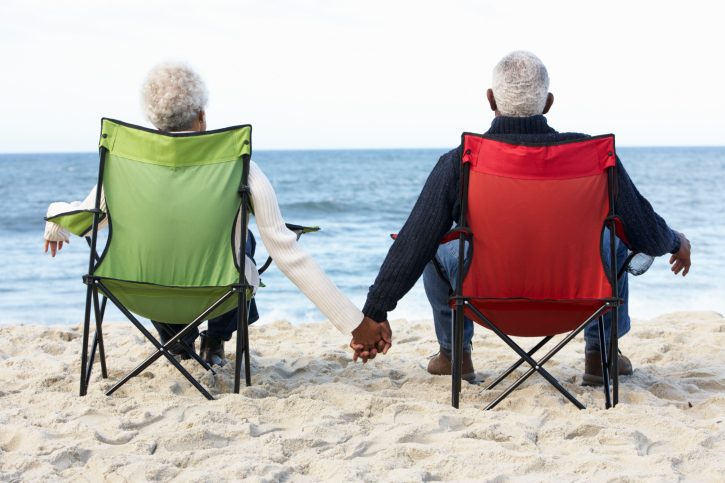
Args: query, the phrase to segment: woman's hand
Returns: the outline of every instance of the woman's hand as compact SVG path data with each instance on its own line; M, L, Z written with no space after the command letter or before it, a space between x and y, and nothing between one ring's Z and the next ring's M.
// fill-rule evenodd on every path
M70 239L68 239L64 242L65 241L52 241L45 239L44 244L44 253L47 253L50 246L51 257L55 257L57 251L61 250L64 243L70 243Z

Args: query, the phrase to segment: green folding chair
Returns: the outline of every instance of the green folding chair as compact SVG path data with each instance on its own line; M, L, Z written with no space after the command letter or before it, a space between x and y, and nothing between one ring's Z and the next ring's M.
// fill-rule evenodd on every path
M106 392L108 396L164 355L209 401L215 398L168 352L178 342L207 370L214 371L182 339L204 321L237 308L238 316L234 393L240 393L241 362L244 358L246 386L251 385L247 302L254 296L253 287L246 278L247 264L245 253L248 218L252 203L248 182L252 125L241 125L207 132L168 133L103 118L99 145L100 161L97 186L103 186L107 207L106 214L100 208L101 189L96 189L95 209L73 211L45 218L66 228L73 234L86 237L90 247L89 271L82 281L87 285L80 380L80 396L86 395L95 356L98 349L103 379L107 377L102 330L106 301L110 300L155 347L156 351ZM163 345L141 324L134 314L167 324L189 324ZM99 256L96 249L99 222L107 215L109 232L106 247ZM241 211L241 242L236 255L233 247L237 218ZM320 228L287 225L297 236ZM89 356L91 307L95 314L95 332ZM269 258L260 273L272 263ZM99 304L99 291L104 297Z

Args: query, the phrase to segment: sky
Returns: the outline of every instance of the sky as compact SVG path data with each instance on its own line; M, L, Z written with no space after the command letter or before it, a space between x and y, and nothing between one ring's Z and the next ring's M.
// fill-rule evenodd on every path
M3 0L0 6L0 113L0 153L41 152L88 152L96 149L102 116L150 127L140 109L140 87L150 67L163 60L187 60L203 77L211 94L207 114L209 129L252 123L255 149L453 148L458 144L462 131L485 132L494 118L485 98L494 65L509 51L523 49L537 54L548 68L555 102L547 118L554 129L594 134L615 133L619 146L668 146L725 145L723 127L725 63L722 58L725 2L713 1L549 1L427 1L367 0L363 2L275 0L196 1L61 1Z

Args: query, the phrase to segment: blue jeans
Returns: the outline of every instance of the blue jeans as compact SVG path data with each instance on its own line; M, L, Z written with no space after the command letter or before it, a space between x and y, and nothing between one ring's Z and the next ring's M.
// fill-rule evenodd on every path
M208 324L208 328L203 335L229 341L237 327L237 317L238 311L236 308L216 318L209 319ZM161 343L164 344L173 337L173 335L184 329L185 324L166 324L173 334L168 334L162 327L159 322L151 320L159 335ZM256 245L256 241L251 231L248 231L248 237L246 245L246 253L254 262L254 256ZM255 298L248 302L249 313L248 320L250 324L257 321L259 318ZM188 334L184 339L187 344L192 345L199 335L198 327Z
M620 338L630 331L631 323L628 311L628 273L626 273L618 283L618 296L624 300L624 304L618 308L618 336ZM599 353L599 335L597 322L595 321L586 326L584 331L585 347L585 353ZM616 253L617 259L617 266L620 270L627 257L627 247L617 238L615 238ZM603 252L606 270L609 271L610 263L609 229L605 229L604 234ZM611 332L611 326L612 310L603 316L603 322L606 342L608 343Z
M428 299L433 311L434 325L439 344L443 349L452 350L452 331L453 310L447 302L448 296L448 288L439 278L431 260L423 271L424 288ZM439 263L443 275L455 290L458 270L458 251L459 241L455 240L439 246L435 258ZM628 313L628 288L627 273L618 284L619 296L626 302L618 308L618 326L619 338L630 331L630 319ZM597 322L593 321L584 329L585 352L599 352L599 336ZM465 316L464 321L463 347L466 352L470 351L471 343L474 331L474 323ZM626 246L617 239L617 263L620 268L627 256ZM609 267L609 231L605 230L603 249L607 268ZM604 315L604 322L605 336L608 341L611 330L611 311Z
M452 350L453 334L453 310L448 303L448 288L438 275L431 260L426 266L423 273L424 288L428 299L433 311L434 325L440 347L447 350ZM459 240L455 240L439 246L435 258L438 262L443 275L455 290L457 280L458 264ZM471 342L474 331L474 325L471 319L465 316L464 321L463 348L464 352L471 352ZM468 242L466 242L466 253L468 249Z

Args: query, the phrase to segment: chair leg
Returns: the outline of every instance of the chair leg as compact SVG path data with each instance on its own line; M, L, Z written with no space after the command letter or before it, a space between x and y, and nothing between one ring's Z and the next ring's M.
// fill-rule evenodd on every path
M238 297L237 334L235 373L235 380L234 393L238 394L240 390L241 380L241 365L243 360L245 372L245 386L251 387L251 371L249 335L248 326L249 326L248 317L250 303L246 299L246 293L239 292Z
M459 408L462 374L462 350L463 338L464 310L462 301L457 300L453 315L453 338L451 363L452 365L452 401L451 403L454 408Z
M86 391L89 385L96 353L98 345L98 334L94 332L93 340L91 344L90 354L89 354L86 367L86 375L85 379L86 383Z
M97 350L98 350L101 363L103 378L107 378L107 373L105 365L105 354L101 329L102 319L101 312L99 308L97 288L94 285L93 290L93 297L95 324L96 328L91 345L90 354L88 355L85 376L86 391L88 389Z
M251 386L251 369L250 352L249 333L248 329L249 325L248 321L249 311L249 305L246 301L246 293L244 299L244 308L243 312L244 316L243 327L243 332L245 372L245 381L247 387ZM240 293L240 299L242 296Z
M91 311L92 293L93 288L92 285L87 285L87 292L85 312L83 331L81 357L81 364L80 387L79 395L84 397L87 393L87 365L88 349L89 335Z
M94 285L93 290L94 307L96 319L96 334L94 338L94 350L96 341L98 346L100 362L101 364L102 376L104 379L108 377L106 364L104 342L103 340L102 325L107 298L104 295L102 304L99 308L98 290ZM90 368L88 372L90 374Z
M603 317L598 317L598 326L600 346L600 355L602 370L602 374L604 381L605 407L607 409L611 408L612 404L609 383L609 362L606 345L607 346L604 332Z
M619 372L618 341L618 307L614 307L612 311L612 317L610 335L610 339L612 347L609 354L610 360L611 370L610 374L613 376L612 393L612 407L616 407L618 403L618 393L619 385L618 376Z
M455 362L456 350L457 328L456 319L457 321L457 310L455 307L451 317L452 339L451 347L452 351L451 362L451 406L458 409L459 403L459 395L456 382L457 371Z

